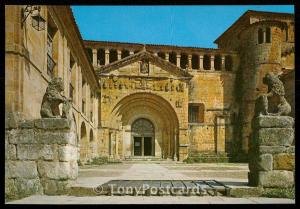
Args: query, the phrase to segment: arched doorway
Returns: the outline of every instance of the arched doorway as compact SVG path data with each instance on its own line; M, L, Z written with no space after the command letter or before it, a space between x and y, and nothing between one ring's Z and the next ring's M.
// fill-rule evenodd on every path
M120 99L118 103L113 108L108 122L110 130L115 133L113 138L118 138L118 143L113 144L111 149L118 150L112 155L117 155L125 158L134 156L134 143L135 139L134 132L137 131L138 137L151 137L151 141L153 144L149 150L146 150L146 154L150 152L149 156L160 157L166 159L178 159L179 154L178 149L179 123L177 115L174 109L168 100L159 95L148 92L139 92L137 93L129 94ZM141 123L148 127L153 127L153 130L150 136L144 136L136 130L136 126ZM145 145L142 150L142 141L149 140L144 138L144 140L140 139L141 150L139 155L141 156L143 151L145 151ZM146 142L147 146L151 142ZM108 133L106 138L109 138ZM136 139L137 143L138 139Z
M80 148L79 147L80 151L80 159L81 161L85 161L87 159L88 149L87 144L88 146L87 134L86 127L84 122L82 122L80 132L80 144L79 142Z
M144 118L140 118L136 120L132 124L131 128L132 142L132 152L134 156L154 156L155 151L154 134L154 126L150 120Z

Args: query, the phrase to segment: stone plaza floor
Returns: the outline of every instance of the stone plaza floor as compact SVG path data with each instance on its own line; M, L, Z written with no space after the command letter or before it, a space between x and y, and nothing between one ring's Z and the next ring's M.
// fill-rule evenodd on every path
M75 187L86 188L96 187L111 180L117 179L136 180L217 180L231 187L247 187L247 182L248 164L234 163L207 163L189 164L161 161L163 162L128 162L112 164L108 164L99 166L85 166L81 167L77 181L74 185ZM69 196L65 195L57 196L35 195L23 199L7 202L7 204L261 204L295 203L295 200L290 199L274 198L253 197L241 198L234 198L222 196Z

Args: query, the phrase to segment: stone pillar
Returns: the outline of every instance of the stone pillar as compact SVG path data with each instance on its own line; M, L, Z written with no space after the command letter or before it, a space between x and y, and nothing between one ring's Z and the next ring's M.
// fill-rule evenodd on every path
M109 64L109 53L110 55L109 49L105 49L105 65Z
M176 65L177 63L177 67L180 67L180 61L181 55L179 54L176 55L177 60Z
M225 71L225 57L223 54L221 57L221 71Z
M294 118L287 116L260 116L253 119L252 124L253 133L251 143L249 149L249 169L250 171L248 175L249 181L249 185L254 186L260 186L266 188L275 188L273 187L281 188L294 187L295 158L295 148L292 144L294 139Z
M203 55L199 55L199 69L202 70L203 70L203 62L204 56Z
M114 132L115 146L115 158L118 159L119 158L118 149L118 139L117 132Z
M188 55L188 68L191 69L192 69L192 55Z
M214 66L214 62L215 56L213 55L210 56L211 64L211 70L214 71L215 70Z
M177 159L177 132L175 128L174 139L174 161L177 161L178 157Z
M165 53L165 60L168 61L169 61L169 53Z
M224 153L225 151L225 118L221 117L217 117L216 120L217 137L216 142L216 152L219 153Z
M92 62L94 67L97 67L97 49L92 49L92 55L93 53Z
M263 32L263 43L266 43L266 31L264 27Z
M121 50L117 50L117 55L119 61L121 58L122 51Z
M141 155L144 156L144 137L142 137L141 146Z
M134 53L134 51L129 51L129 55L133 55Z

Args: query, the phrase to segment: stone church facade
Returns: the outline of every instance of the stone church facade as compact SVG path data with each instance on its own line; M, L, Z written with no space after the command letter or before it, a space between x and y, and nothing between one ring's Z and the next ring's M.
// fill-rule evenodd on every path
M181 161L189 157L201 155L232 157L247 153L255 100L259 94L266 91L266 86L262 84L262 76L271 71L279 74L286 87L286 97L294 110L294 14L248 11L244 14L214 42L219 46L215 49L191 47L82 40L71 10L69 6L40 6L40 14L46 21L44 30L38 31L33 28L30 17L23 22L22 9L26 6L5 6L5 31L6 35L5 56L5 101L6 113L11 112L18 113L23 120L40 118L40 107L48 82L54 77L61 77L64 82L65 96L72 98L73 117L76 124L78 157L83 162L95 157L104 156L123 160L142 157L177 160Z

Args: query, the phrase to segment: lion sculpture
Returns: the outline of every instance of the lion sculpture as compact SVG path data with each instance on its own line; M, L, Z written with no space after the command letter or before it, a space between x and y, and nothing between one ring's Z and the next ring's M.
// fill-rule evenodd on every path
M61 78L53 78L49 83L43 98L40 113L42 118L66 118L70 119L71 111L71 102L72 100L67 98L61 94L64 90L64 86L63 82ZM60 115L59 106L63 102L62 115Z
M285 97L285 90L282 81L280 81L279 77L271 72L268 72L263 79L263 83L267 85L268 87L268 91L267 93L262 95L257 98L255 106L255 115L258 116L265 115L276 116L287 115L291 112L291 108L290 104L286 101ZM279 104L277 106L277 112L273 113L269 113L268 111L269 107L268 102L269 104L269 98L273 98L274 97L278 97Z

